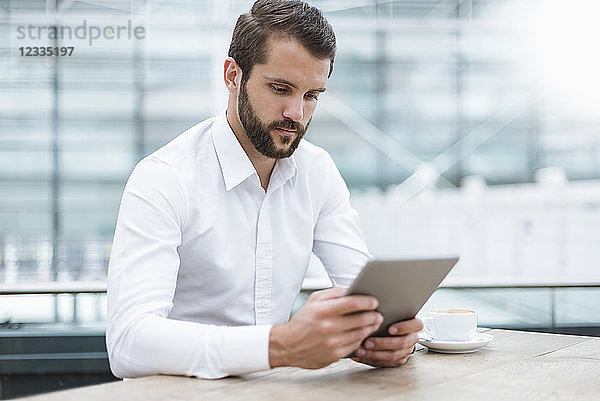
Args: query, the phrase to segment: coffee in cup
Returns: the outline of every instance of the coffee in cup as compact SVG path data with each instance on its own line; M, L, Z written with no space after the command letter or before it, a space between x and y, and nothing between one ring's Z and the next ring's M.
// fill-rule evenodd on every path
M444 341L471 341L476 333L477 325L477 312L469 309L438 309L430 311L427 317L423 319L425 333L432 337L433 340Z

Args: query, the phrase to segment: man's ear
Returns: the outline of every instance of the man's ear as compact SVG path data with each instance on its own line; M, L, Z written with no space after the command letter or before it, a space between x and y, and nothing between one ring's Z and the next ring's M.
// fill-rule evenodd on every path
M236 62L232 57L227 57L224 63L224 80L226 87L230 94L237 95L240 86L242 75L242 70Z

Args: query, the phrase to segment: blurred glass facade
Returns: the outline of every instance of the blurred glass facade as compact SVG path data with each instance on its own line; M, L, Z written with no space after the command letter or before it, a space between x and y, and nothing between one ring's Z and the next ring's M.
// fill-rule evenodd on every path
M384 191L406 181L425 165L441 176L437 186L448 188L460 186L465 177L477 175L491 185L533 182L537 170L546 167L561 167L569 180L600 179L600 60L593 50L600 31L590 16L600 9L595 1L576 0L568 4L556 1L445 0L393 1L326 0L312 2L322 8L337 32L338 52L333 73L306 138L330 151L354 194L374 186ZM235 0L175 1L0 1L0 282L104 279L122 190L134 164L191 126L225 109L227 96L222 81L222 65L237 15L248 10L252 2ZM74 47L71 57L22 57L19 49L33 46ZM81 28L81 37L49 37L52 26ZM92 27L114 31L126 26L120 39L94 38ZM143 27L143 39L131 37L130 30Z

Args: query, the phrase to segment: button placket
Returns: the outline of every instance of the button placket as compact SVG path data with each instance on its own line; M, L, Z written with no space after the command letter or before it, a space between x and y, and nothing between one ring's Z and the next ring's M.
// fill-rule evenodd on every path
M270 216L270 209L269 194L267 193L263 200L258 218L258 224L255 263L256 268L255 273L255 321L257 325L271 323L271 296L272 284L273 262L272 235Z

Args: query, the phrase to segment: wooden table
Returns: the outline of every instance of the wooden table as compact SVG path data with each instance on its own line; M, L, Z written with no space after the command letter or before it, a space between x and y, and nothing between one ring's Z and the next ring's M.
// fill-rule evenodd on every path
M600 338L497 330L485 330L495 338L488 346L472 354L437 354L424 349L417 351L406 365L392 369L375 369L346 359L319 370L305 370L293 368L280 368L233 378L209 380L170 376L155 376L80 388L27 398L31 400L48 401L145 400L281 400L285 401L346 400L474 400L479 401L502 400L600 400Z

